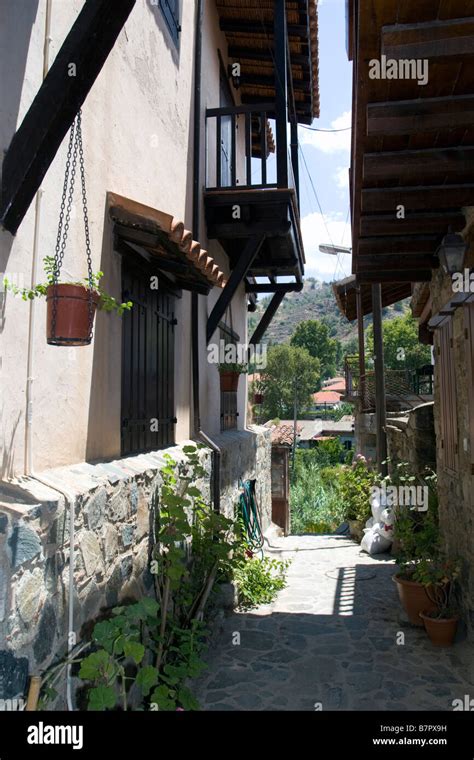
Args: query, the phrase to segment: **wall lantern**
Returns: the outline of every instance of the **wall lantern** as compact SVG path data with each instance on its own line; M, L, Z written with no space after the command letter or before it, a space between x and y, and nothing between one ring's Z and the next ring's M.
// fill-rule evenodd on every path
M444 272L451 275L463 271L464 260L468 245L464 240L461 235L454 233L450 230L443 239L437 251L440 262Z

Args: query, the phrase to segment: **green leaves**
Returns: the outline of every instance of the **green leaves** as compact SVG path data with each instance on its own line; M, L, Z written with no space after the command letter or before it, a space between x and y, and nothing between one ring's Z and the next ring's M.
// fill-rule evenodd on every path
M105 650L100 650L89 655L82 661L79 673L79 677L84 680L89 680L110 679L115 674L115 669L113 660Z
M88 711L102 711L114 708L117 700L115 692L113 688L109 686L98 686L89 690L88 707Z
M150 665L142 667L138 672L136 679L136 683L141 689L144 696L148 696L151 689L157 684L159 676L158 671L155 667Z
M133 641L125 641L124 646L124 655L133 659L136 664L140 664L145 654L145 647L141 643L131 640Z

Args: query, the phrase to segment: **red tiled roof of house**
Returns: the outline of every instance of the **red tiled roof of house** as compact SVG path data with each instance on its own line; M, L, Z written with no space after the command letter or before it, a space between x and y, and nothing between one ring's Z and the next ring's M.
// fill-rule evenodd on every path
M328 384L323 388L323 391L339 391L343 393L345 392L346 388L345 380L343 378L335 380L335 381Z
M323 390L316 393L312 396L314 403L319 404L330 403L328 404L338 403L341 398L341 393L330 390Z
M272 431L271 438L272 444L285 444L290 446L293 444L294 436L294 428L293 424L279 423L281 424L276 425ZM302 431L301 425L297 424L297 435Z

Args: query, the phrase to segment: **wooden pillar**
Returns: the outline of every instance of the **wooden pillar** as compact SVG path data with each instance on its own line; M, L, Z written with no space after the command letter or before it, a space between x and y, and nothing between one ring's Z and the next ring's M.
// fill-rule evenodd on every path
M287 37L286 4L285 0L275 0L274 34L275 86L276 97L275 102L277 147L277 187L288 187L287 127Z
M364 333L363 314L362 299L361 286L358 284L356 292L357 321L358 325L358 346L359 368L359 391L362 404L362 410L364 409L365 397L365 389L366 385L365 380L365 352Z
M388 470L386 462L387 456L386 417L385 376L383 349L382 312L381 283L372 284L372 301L374 344L376 417L377 459L377 463L379 471L383 476L387 475Z
M299 165L298 142L298 126L296 118L292 118L291 123L291 156L296 195L297 195L298 207L300 206L300 198L299 175Z

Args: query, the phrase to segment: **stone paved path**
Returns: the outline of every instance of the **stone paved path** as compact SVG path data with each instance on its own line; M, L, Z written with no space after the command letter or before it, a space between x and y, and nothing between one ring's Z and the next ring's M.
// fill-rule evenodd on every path
M315 710L320 702L324 710L451 710L453 699L463 699L466 694L474 698L474 647L465 640L448 649L433 648L423 629L415 628L403 619L395 586L391 579L394 570L392 558L384 555L378 560L360 552L359 546L347 538L332 536L289 537L273 540L272 555L293 559L288 574L288 584L272 606L263 606L246 613L234 613L224 620L208 654L209 668L193 687L203 710ZM397 645L398 632L404 633L405 645Z

